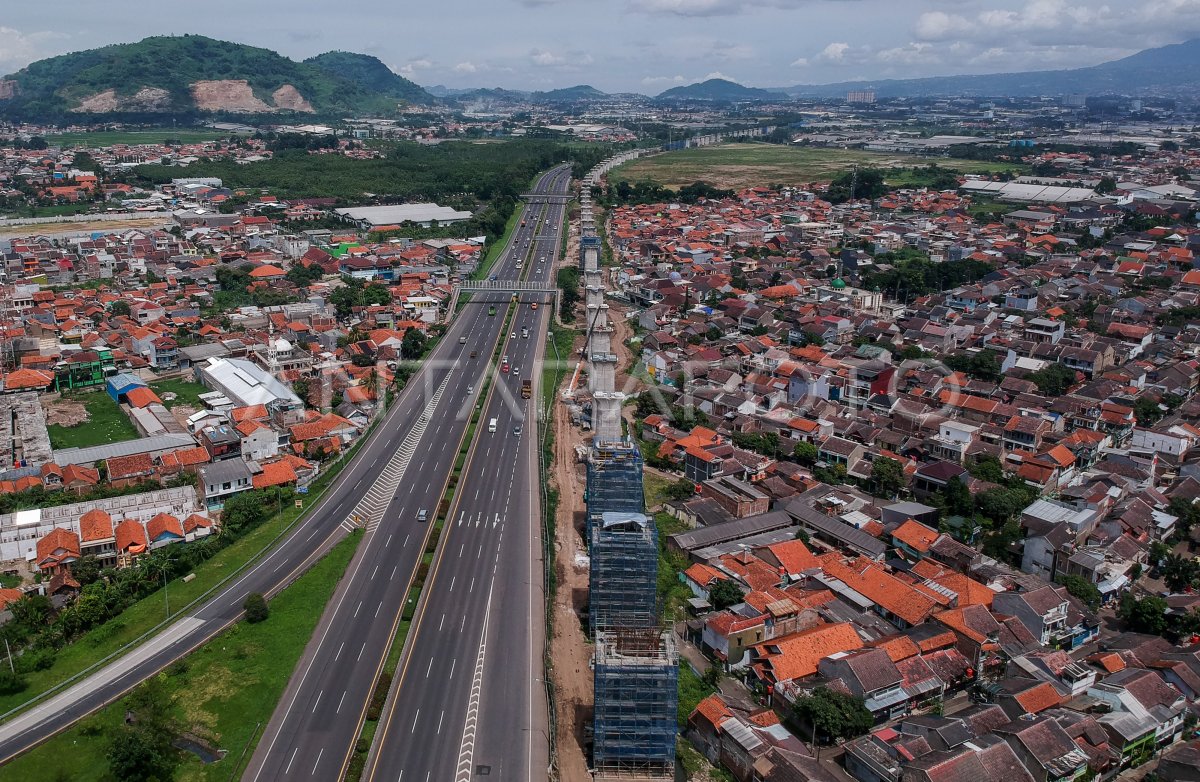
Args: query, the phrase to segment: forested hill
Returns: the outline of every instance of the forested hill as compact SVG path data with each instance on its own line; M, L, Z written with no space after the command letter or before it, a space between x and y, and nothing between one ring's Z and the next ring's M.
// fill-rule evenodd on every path
M136 43L112 45L40 60L0 81L0 116L16 119L78 118L93 115L165 115L194 113L251 115L287 113L298 115L339 115L383 112L396 109L398 96L377 91L353 79L309 63L296 62L270 50L195 35L150 37Z
M304 63L314 66L338 78L347 80L369 92L415 103L425 104L433 102L434 97L417 84L393 72L378 58L368 55L342 51L331 51L304 60Z

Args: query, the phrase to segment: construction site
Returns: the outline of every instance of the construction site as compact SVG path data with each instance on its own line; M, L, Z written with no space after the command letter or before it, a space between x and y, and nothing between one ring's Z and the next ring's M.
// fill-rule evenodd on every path
M642 455L635 440L627 436L623 410L628 399L617 383L623 364L629 365L628 349L619 341L629 326L611 321L600 264L602 244L595 227L590 192L597 170L583 182L579 222L570 231L571 259L582 271L584 330L579 362L555 412L557 456L554 482L562 497L557 531L559 596L554 604L554 676L558 703L557 750L561 780L672 780L676 766L678 656L671 632L663 630L658 602L658 532L653 520L645 514ZM573 419L583 430L569 426Z

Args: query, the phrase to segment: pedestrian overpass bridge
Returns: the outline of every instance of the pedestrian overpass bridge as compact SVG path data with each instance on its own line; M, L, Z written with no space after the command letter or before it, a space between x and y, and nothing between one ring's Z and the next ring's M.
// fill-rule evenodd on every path
M547 295L553 295L556 309L561 301L561 289L549 283L511 280L485 280L481 281L463 281L453 286L445 321L450 322L455 314L461 295L465 293L475 299L477 294L485 294L477 300L494 304L508 302L512 297L524 294L539 294L534 299L543 298Z

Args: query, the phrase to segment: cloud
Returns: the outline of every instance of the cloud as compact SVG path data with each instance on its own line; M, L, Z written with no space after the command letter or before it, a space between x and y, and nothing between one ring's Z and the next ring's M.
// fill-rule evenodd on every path
M411 60L398 68L393 70L402 75L409 76L413 75L418 71L430 69L434 66L433 62L426 58L420 58Z
M684 84L686 81L682 75L677 75L673 76L647 76L642 78L641 84L645 86L654 86L675 85Z
M719 71L713 71L696 80L698 81L706 81L715 79L727 81L736 81L735 79Z
M808 58L803 57L799 57L790 63L790 67L795 67L799 68L806 67L810 64Z
M455 73L466 74L472 74L478 72L481 67L470 61L464 61L456 64L452 69Z
M529 52L530 61L535 65L546 67L562 65L566 63L566 59L549 51L537 49L534 49Z
M628 6L630 11L652 14L663 14L690 17L701 17L733 15L765 9L779 9L788 10L814 4L813 0L628 0Z
M971 26L963 16L953 15L940 11L933 11L921 14L916 23L914 30L915 36L919 39L925 41L938 41L945 40L961 34L969 30Z
M818 55L818 59L828 62L840 62L844 61L846 52L850 49L850 44L843 42L830 42Z
M910 43L904 46L881 50L876 55L876 59L885 63L909 65L927 65L940 61L940 56L931 43Z
M17 29L0 25L0 76L19 69L36 60L65 51L60 43L70 38L67 34L45 31L26 34Z

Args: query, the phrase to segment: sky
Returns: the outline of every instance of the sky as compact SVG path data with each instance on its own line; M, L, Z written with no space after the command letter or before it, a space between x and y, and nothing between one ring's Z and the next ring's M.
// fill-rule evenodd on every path
M207 0L199 4L168 0L54 0L47 2L7 0L0 21L0 73L9 73L47 56L156 35L192 33L266 47L298 60L333 48L375 55L395 71L424 86L548 89L587 83L605 91L656 94L667 88L711 78L725 78L752 86L773 87L855 80L1083 67L1123 57L1143 49L1200 37L1200 0L716 0L351 0L344 2L301 0Z

